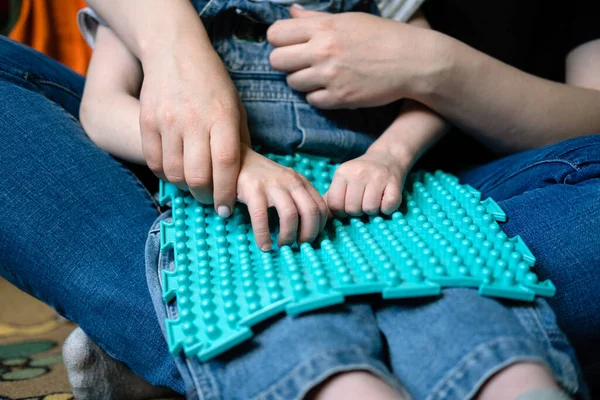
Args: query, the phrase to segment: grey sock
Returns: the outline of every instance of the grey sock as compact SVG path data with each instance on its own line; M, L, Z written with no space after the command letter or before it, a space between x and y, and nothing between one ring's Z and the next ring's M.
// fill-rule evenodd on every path
M72 387L74 397L78 400L137 400L162 398L167 399L181 399L181 396L166 388L154 386L135 374L124 364L112 358L90 339L81 329L77 328L69 336L63 345L63 358L67 371L69 381Z
M550 389L538 389L524 394L518 397L516 400L571 400L571 397L567 395L564 391L556 388Z

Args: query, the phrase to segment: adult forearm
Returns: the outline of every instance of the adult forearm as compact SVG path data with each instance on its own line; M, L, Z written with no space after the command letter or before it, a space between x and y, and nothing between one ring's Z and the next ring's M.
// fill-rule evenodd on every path
M420 86L426 90L416 96L419 100L497 151L512 152L542 146L570 138L600 132L600 91L545 80L523 72L499 61L453 39L443 36L438 47L440 64L429 84Z
M210 41L201 21L189 0L88 0L87 3L102 16L137 58L144 62L144 60L156 56L160 57L164 52L180 46L188 46L212 48Z

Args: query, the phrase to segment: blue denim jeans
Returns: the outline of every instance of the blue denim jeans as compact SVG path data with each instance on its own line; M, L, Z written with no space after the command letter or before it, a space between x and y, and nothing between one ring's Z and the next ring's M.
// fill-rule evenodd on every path
M305 394L336 373L355 370L369 371L414 399L471 399L491 375L510 364L521 361L535 361L546 366L565 390L586 399L587 391L579 376L579 368L572 348L563 332L558 327L555 316L545 300L539 299L532 305L480 297L475 289L446 289L440 299L407 299L396 301L358 298L341 305L294 317L285 316L266 322L254 329L254 337L212 360L201 364L196 357L187 358L181 353L175 360L186 383L188 398L209 400L230 399L267 400L286 399L302 399ZM173 252L160 253L160 220L170 220L171 215L169 210L157 220L150 231L146 247L148 285L160 320L177 317L177 303L164 304L162 297L162 270L174 270Z
M190 398L211 399L298 399L329 376L342 371L368 370L416 399L470 399L488 378L503 367L519 361L535 361L546 365L563 388L584 398L589 394L581 381L574 352L546 299L537 299L533 305L480 297L475 289L446 289L441 299L421 299L390 301L356 299L347 304L297 317L284 316L259 327L251 340L206 363L181 355L175 360L186 381ZM597 202L600 192L600 135L590 135L543 148L513 155L461 173L461 179L497 199L509 218L503 227L511 235L522 235L538 259L537 272L544 278L553 278L560 294L549 300L564 312L560 316L573 336L589 346L582 358L588 361L588 373L592 374L598 355L593 339L598 337L598 321L589 317L596 314L599 297L593 282L598 283L596 254L600 233ZM165 212L153 225L147 243L148 283L159 318L177 318L177 306L173 303L164 305L161 294L161 271L174 269L173 253L160 254L159 221L171 218L170 212ZM571 277L572 265L585 276L586 284L576 275ZM572 309L566 306L573 295L579 296ZM577 235L574 229L583 229L590 235ZM570 285L578 281L576 290Z
M3 178L0 188L0 275L55 308L59 313L79 324L88 335L108 352L151 383L205 396L238 396L289 397L303 393L325 375L353 367L370 370L420 399L424 390L432 396L459 396L469 393L494 370L518 359L533 359L547 364L567 390L584 389L578 381L572 350L558 326L568 332L588 373L598 373L599 353L592 340L600 335L600 301L597 247L600 223L597 201L600 190L600 136L588 136L512 156L463 172L460 178L499 200L509 217L504 227L510 235L521 234L538 259L538 274L555 282L559 293L550 302L560 322L542 300L529 307L482 298L467 289L447 290L439 301L410 301L380 304L359 302L295 319L285 317L264 326L252 342L245 343L239 358L229 353L208 364L170 357L161 330L163 316L177 310L158 307L155 312L151 294L161 289L156 272L171 265L167 254L160 261L153 243L155 228L147 235L159 213L149 193L128 168L96 147L86 136L76 118L84 79L36 52L0 37L0 173ZM295 114L312 110L299 100L288 114L270 113L274 117L281 115L286 120L270 121L264 109L251 111L253 131L261 126L284 127L297 133L272 146L284 149L290 143L306 143L301 148L349 158L365 149L373 137L344 127L343 113L331 115L348 135L331 135L335 140L323 143L330 129L328 114L316 112L297 125ZM253 82L237 79L238 88L247 88L243 97L249 111L253 101L261 107L280 103L276 98L268 103L252 93ZM259 88L266 96L274 91ZM275 128L264 142L274 138Z
M0 226L0 274L18 287L53 307L58 313L75 322L97 343L113 357L126 363L134 371L154 384L169 386L180 392L184 391L182 381L163 339L147 287L144 260L144 246L149 228L160 213L151 195L132 172L99 148L88 138L77 119L84 81L82 77L43 55L0 36Z

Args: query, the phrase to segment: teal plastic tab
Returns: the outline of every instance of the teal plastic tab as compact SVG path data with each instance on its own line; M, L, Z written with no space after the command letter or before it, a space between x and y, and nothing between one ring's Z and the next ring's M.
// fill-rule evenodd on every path
M173 224L161 220L160 225L160 239L161 251L165 252L173 247L175 243L175 230Z
M425 297L432 296L436 296L441 294L441 286L433 282L411 283L406 282L392 288L387 288L382 291L382 297L386 299L403 298Z
M166 321L168 346L173 355L182 352L205 361L220 354L252 336L251 327L283 312L295 315L341 303L349 296L380 293L384 299L432 296L441 296L443 287L478 287L481 295L530 301L536 296L552 296L556 290L550 281L539 282L532 269L535 258L520 237L508 238L496 221L505 221L506 215L492 199L481 201L481 193L469 186L461 185L456 177L439 170L434 173L420 172L407 176L401 210L390 216L386 215L332 220L315 243L287 246L263 252L257 247L246 208L239 205L229 219L222 219L215 214L213 207L200 204L189 193L161 182L160 203L172 205L172 222L161 221L161 251L174 252L175 270L162 272L163 300L177 305L178 319ZM284 156L268 154L269 158L302 174L323 194L328 188L337 165L324 158L296 154Z
M519 235L517 235L511 239L515 244L515 248L522 256L523 260L529 264L529 266L533 266L535 263L536 259L535 257L527 246Z
M175 298L176 291L178 286L177 281L178 274L174 271L162 270L162 286L163 300L168 303Z
M489 213L493 216L495 220L501 222L505 222L506 220L506 215L502 209L500 207L493 199L489 198L486 199L486 200L482 202L488 212Z
M524 287L518 286L507 286L500 284L495 283L491 284L485 283L480 286L479 290L479 294L486 296L503 298L526 301L533 301L535 296L535 292Z
M161 206L165 206L170 202L177 192L177 188L173 185L165 182L161 180L159 183L159 197L158 201Z

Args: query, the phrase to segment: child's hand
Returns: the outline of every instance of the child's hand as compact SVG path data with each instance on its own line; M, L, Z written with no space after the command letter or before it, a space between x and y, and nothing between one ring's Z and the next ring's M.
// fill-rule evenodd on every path
M339 166L334 175L332 183L324 197L331 212L335 215L342 217L349 215L355 217L364 213L371 215L380 212L390 214L397 210L401 203L402 197L401 193L406 173L406 163L386 151L369 151L362 156L346 162Z
M257 244L263 250L269 250L272 245L270 235L267 210L270 206L276 208L279 218L280 229L278 240L278 246L292 244L298 234L298 242L312 242L325 225L328 211L325 201L305 177L291 169L280 165L257 153L242 144L242 163L237 185L238 199L247 205Z

